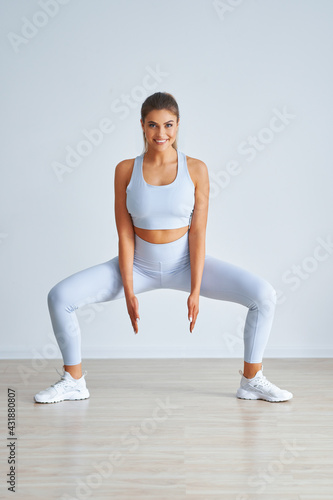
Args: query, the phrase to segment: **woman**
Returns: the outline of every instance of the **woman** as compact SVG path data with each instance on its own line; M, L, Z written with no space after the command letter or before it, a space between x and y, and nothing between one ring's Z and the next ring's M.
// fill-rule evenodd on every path
M261 399L273 402L290 400L293 395L269 382L263 374L262 359L271 328L276 302L276 292L268 282L249 272L205 253L205 240L209 198L209 179L207 167L202 161L187 156L177 148L177 135L179 124L179 111L177 103L171 93L157 92L145 100L141 109L141 124L143 131L145 147L142 154L134 159L123 160L116 166L114 179L115 191L115 217L119 240L119 255L108 261L78 272L62 280L51 289L48 295L48 303L53 329L64 360L63 373L60 380L35 396L35 402L50 403L66 400L87 399L89 395L81 365L81 333L75 312L77 308L87 304L125 298L128 312L135 334L138 334L139 304L136 295L145 291L160 288L170 288L188 292L187 306L190 332L193 332L199 311L199 296L236 302L248 307L244 336L244 370L236 396L243 399Z

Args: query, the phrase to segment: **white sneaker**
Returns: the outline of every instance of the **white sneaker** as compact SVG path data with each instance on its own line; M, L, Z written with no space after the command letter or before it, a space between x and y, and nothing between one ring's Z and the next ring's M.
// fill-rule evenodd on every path
M244 377L243 373L240 369L239 372L242 376L240 386L237 391L236 396L242 399L262 399L271 402L280 402L289 400L293 397L292 393L286 390L281 389L267 380L263 373L263 367L259 370L253 378L249 379Z
M34 396L35 402L42 403L53 403L60 402L66 400L76 400L87 399L90 395L88 390L86 386L85 376L88 372L86 370L80 379L74 379L63 367L63 375L57 370L62 379L52 385L48 388L40 392Z

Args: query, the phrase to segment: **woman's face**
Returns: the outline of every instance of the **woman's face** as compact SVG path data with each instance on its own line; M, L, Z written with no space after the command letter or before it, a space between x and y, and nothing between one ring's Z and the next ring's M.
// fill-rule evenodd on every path
M179 122L177 123L177 116L165 109L162 110L154 110L147 114L144 125L141 119L140 121L148 143L148 147L159 151L163 151L172 145L176 138Z

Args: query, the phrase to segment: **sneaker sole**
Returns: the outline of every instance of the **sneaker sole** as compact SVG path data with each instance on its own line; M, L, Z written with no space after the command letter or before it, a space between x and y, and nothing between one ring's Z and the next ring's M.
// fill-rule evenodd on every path
M260 395L256 395L252 393L242 389L238 389L236 395L237 398L251 400L264 400L270 402L282 402L289 401L293 396L290 397L285 399L269 397L265 397Z
M34 401L37 403L46 404L59 403L57 402L68 401L81 400L88 399L90 396L88 389L81 394L80 393L80 397L75 397L74 395L72 396L59 399L55 399L46 401L39 401L34 398Z

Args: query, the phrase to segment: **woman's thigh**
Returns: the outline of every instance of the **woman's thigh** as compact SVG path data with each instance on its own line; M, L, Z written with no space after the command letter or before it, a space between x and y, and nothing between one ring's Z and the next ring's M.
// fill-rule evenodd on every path
M275 303L275 291L270 283L255 274L237 266L209 255L205 255L205 259L200 291L200 295L213 299L230 301L242 304L247 307L252 307L264 301ZM183 272L168 275L167 279L164 277L165 288L172 288L189 292L191 291L191 270L188 266Z
M77 272L67 277L58 283L50 290L48 298L49 302L54 299L58 302L65 304L68 312L88 304L116 300L124 297L124 290L119 265L118 255L112 259L103 263L98 264ZM153 278L144 275L133 268L133 287L134 295L155 288L155 283Z
M206 254L200 294L207 297L219 300L225 300L239 303L250 308L265 303L274 307L276 300L276 292L270 283L261 277L247 270L235 265Z

